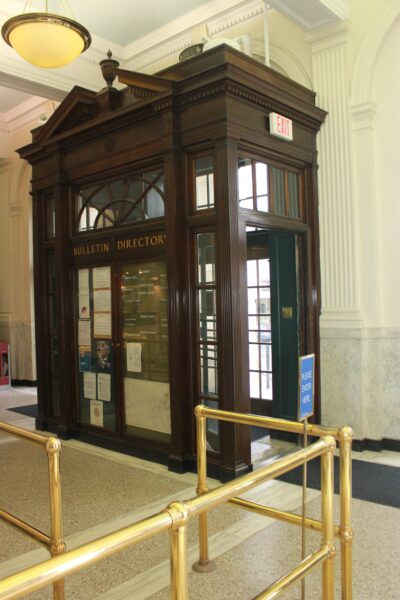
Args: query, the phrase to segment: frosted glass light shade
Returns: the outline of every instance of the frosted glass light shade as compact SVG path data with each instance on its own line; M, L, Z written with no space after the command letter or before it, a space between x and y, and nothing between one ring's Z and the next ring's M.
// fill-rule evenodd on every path
M73 61L90 46L91 40L90 34L84 27L72 20L61 16L47 13L26 13L12 18L5 22L2 28L2 35L6 42L15 49L20 56L32 64L46 68L54 68L63 66Z

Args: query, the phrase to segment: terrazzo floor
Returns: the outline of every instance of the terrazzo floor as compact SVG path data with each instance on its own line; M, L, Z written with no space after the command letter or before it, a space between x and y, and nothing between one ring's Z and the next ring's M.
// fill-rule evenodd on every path
M62 443L61 466L64 533L68 550L162 510L173 500L189 498L195 496L196 476L190 473L179 475L171 473L163 466L70 440ZM191 571L189 575L189 600L250 600L298 562L301 544L299 528L274 521L225 505L210 513L210 555L216 560L217 568L213 573L199 574ZM66 580L66 599L87 600L165 600L169 599L169 543L167 534L158 536L113 556ZM354 600L398 600L400 596L397 547L400 536L400 510L359 500L353 500L353 513L355 533L353 574L354 580ZM42 449L0 432L0 506L11 511L44 531L48 531L48 520L46 455ZM0 520L0 579L49 557L47 551ZM250 499L286 510L301 512L301 487L272 480L245 495ZM8 407L21 406L36 402L35 389L18 388L8 392L0 392L0 420L29 429L34 429L34 419L9 411ZM255 462L272 460L273 455L282 455L293 450L293 445L282 442L270 444L269 438L263 438L253 446ZM392 452L373 453L365 452L354 455L358 459L400 466L400 454ZM306 579L306 600L321 599L320 567ZM197 559L197 525L193 521L188 530L188 565ZM319 491L307 490L307 515L319 517ZM32 600L51 600L51 588L46 588L28 596ZM289 600L301 599L300 589L297 585L279 597ZM307 546L310 551L319 545L319 535L307 531ZM336 560L336 598L340 598L340 560ZM209 480L210 488L219 482ZM334 508L338 511L338 497Z

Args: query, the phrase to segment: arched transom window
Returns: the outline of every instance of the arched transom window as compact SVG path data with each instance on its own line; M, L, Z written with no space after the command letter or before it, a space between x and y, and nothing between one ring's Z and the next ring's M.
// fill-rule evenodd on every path
M81 188L76 195L76 230L80 232L94 230L109 227L115 227L131 223L139 222L150 219L161 218L165 215L164 196L164 180L162 168L138 174L127 175L113 180Z

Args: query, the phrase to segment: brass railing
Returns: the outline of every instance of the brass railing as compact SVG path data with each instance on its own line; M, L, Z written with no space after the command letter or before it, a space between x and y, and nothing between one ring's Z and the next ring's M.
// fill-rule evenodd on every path
M246 492L255 486L297 467L321 455L321 497L322 515L321 528L322 538L320 547L312 554L301 562L292 572L287 574L258 596L257 600L271 599L293 582L304 577L307 571L319 562L323 562L323 600L334 600L333 560L335 554L334 541L333 508L333 454L336 440L329 436L321 439L308 447L277 460L272 464L186 501L176 501L159 513L134 524L20 572L0 581L0 600L10 600L19 598L80 570L130 546L164 531L170 530L171 582L171 600L188 600L187 527L190 518L204 515L208 511Z
M352 600L352 544L354 535L351 518L352 480L351 450L353 435L352 429L348 427L336 428L329 428L307 423L307 435L316 437L331 436L339 442L340 454L340 525L334 527L334 534L339 538L341 546L341 574L342 600ZM197 494L202 495L208 492L207 480L206 419L210 418L233 423L250 425L299 434L304 434L304 423L249 414L245 414L213 409L200 405L195 408L197 427L197 459L198 481ZM231 498L230 503L238 507L286 522L298 525L317 531L323 531L322 522L308 518L304 520L302 516L268 507L239 498ZM199 518L199 561L192 566L196 571L203 572L214 570L215 564L209 559L208 544L208 517L206 511ZM262 595L257 600L269 598L269 595Z
M46 547L53 558L65 551L65 545L62 534L61 491L61 486L59 466L59 456L61 449L61 443L59 439L54 437L47 437L0 421L0 430L19 438L36 444L44 448L47 454L48 461L49 483L50 525L51 532L49 536L16 516L0 508L0 518L20 530ZM53 586L53 596L54 600L64 600L64 580L57 580Z

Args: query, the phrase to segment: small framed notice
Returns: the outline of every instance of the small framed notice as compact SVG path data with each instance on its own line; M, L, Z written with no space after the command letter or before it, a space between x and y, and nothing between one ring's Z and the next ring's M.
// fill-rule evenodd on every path
M104 373L97 373L97 396L98 400L106 401L107 402L111 401L111 375Z
M95 400L90 400L90 424L99 427L103 427L103 402Z
M99 338L111 338L112 329L111 312L106 313L104 312L95 312L94 315L94 337Z
M110 267L106 266L104 267L97 267L92 269L93 277L93 289L107 289L111 287L111 271Z
M88 372L83 372L84 393L84 397L88 399L97 399L96 380L96 373Z
M138 342L130 342L126 344L126 347L127 371L129 372L142 373L142 344Z
M298 410L298 420L302 421L313 415L314 411L314 385L315 363L315 355L313 354L299 357L299 387Z

